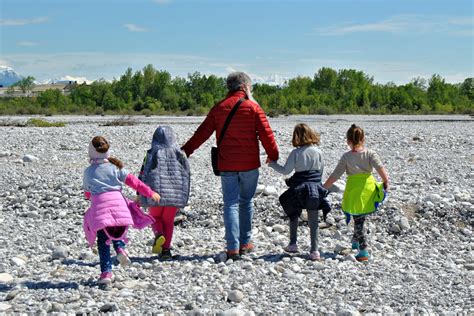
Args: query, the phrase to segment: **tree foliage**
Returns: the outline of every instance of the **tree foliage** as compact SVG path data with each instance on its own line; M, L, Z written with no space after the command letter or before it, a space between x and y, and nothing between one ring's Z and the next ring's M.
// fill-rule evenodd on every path
M18 86L22 91L23 93L27 93L31 91L34 87L35 86L34 82L35 78L31 76L27 76L14 84L14 86Z
M325 114L348 113L380 114L403 113L409 114L444 113L473 113L474 95L474 78L468 78L459 84L446 83L442 77L435 74L428 80L419 77L404 85L397 85L393 83L379 84L374 82L373 78L362 71L351 69L335 70L324 66L316 72L313 77L298 77L290 79L282 86L273 86L266 84L255 84L253 88L254 97L270 116L284 114ZM0 114L45 114L66 113L101 114L170 114L205 115L213 105L225 97L227 92L225 79L212 75L204 75L198 72L191 73L186 78L172 77L169 72L155 69L151 64L138 71L128 68L123 75L111 82L98 80L89 85L85 84L75 85L67 97L58 90L46 90L35 97L26 98L0 97ZM26 92L32 89L33 77L26 77L19 87Z

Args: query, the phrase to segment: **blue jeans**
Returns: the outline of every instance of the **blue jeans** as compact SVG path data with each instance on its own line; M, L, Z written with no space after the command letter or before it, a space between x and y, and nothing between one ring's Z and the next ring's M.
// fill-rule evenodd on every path
M101 272L112 272L112 263L110 251L110 245L107 245L106 242L108 238L107 234L102 230L97 231L97 238L98 250L100 262L100 266ZM113 247L116 251L120 248L125 248L125 243L120 240L112 240Z
M249 243L251 238L253 211L253 197L255 193L258 181L259 173L258 168L253 170L242 172L221 172L221 179L224 204L224 213L225 237L228 251L239 250L239 246Z

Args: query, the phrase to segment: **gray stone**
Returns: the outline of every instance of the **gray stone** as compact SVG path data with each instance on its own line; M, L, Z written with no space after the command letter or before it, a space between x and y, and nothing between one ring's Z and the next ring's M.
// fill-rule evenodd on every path
M277 189L273 186L266 186L263 191L263 194L267 196L277 196L279 195Z
M236 303L240 303L244 298L244 293L239 290L233 290L228 292L228 300L229 300Z
M118 307L116 303L106 303L100 307L100 311L105 313L106 312L111 312L118 311L119 308Z
M401 217L398 223L399 226L401 230L405 230L410 229L410 225L408 219L405 217Z
M0 273L0 283L8 283L14 280L13 276L7 273Z
M272 226L273 231L280 233L282 233L286 231L287 229L287 227L283 225L277 224L276 224Z
M22 159L24 163L25 162L35 162L39 161L39 158L36 157L32 155L26 154L28 155L24 155Z
M7 294L5 298L6 302L7 301L14 299L21 291L20 289L15 289L7 293Z
M22 259L17 257L13 257L12 259L11 257L11 263L16 266L21 267L19 266L24 266L26 264L25 260Z
M469 264L464 264L464 268L470 271L473 271L474 269L474 263L467 263Z
M52 256L53 259L63 259L68 257L69 253L69 252L67 248L62 246L59 246L54 248Z
M1 303L0 301L0 312L4 312L8 311L12 309L12 305L5 303Z

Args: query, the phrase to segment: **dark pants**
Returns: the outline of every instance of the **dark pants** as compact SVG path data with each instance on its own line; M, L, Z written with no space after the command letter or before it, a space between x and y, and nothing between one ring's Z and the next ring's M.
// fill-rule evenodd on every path
M107 245L106 242L108 239L108 237L104 230L99 230L97 233L97 238L98 250L100 262L100 266L101 272L112 272L112 263L110 251L110 245ZM125 243L120 240L112 240L112 244L116 252L120 248L125 248Z
M354 231L353 238L352 240L359 243L361 251L367 248L367 239L364 228L364 224L365 222L366 216L362 215L360 216L353 216L354 222Z
M319 250L318 249L318 210L307 210L308 216L308 223L310 230L311 252ZM295 217L290 220L290 244L297 244L297 232L299 217Z

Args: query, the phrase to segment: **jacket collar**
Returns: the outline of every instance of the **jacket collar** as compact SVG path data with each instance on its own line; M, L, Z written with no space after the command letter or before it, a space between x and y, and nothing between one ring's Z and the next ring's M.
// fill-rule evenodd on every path
M228 93L226 98L232 97L236 97L240 98L245 97L247 100L248 98L248 97L244 91L240 90L231 92Z

